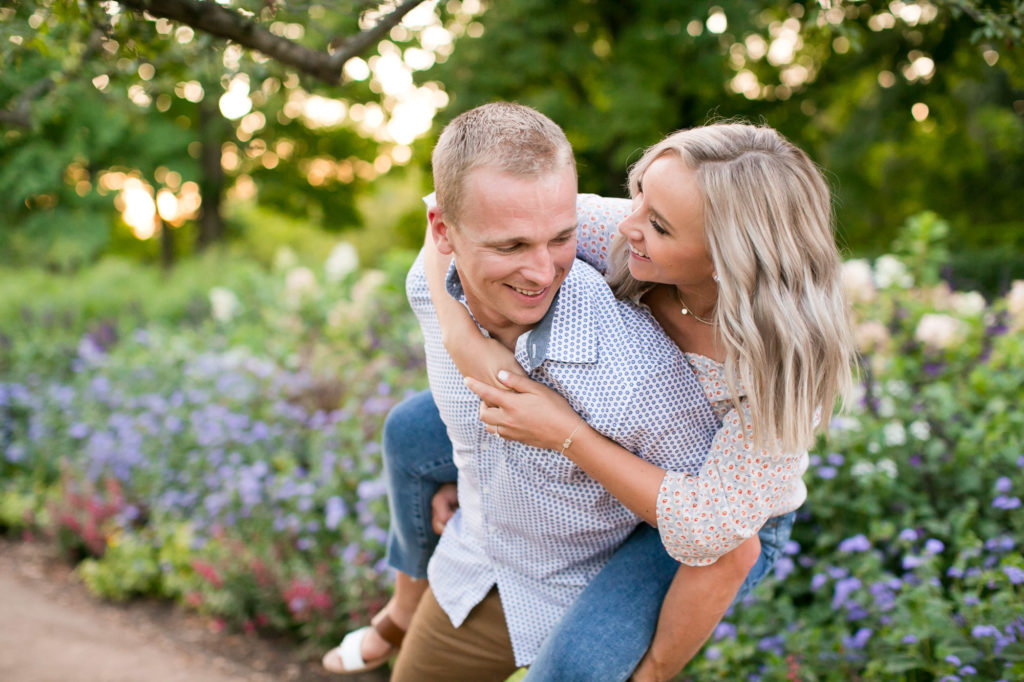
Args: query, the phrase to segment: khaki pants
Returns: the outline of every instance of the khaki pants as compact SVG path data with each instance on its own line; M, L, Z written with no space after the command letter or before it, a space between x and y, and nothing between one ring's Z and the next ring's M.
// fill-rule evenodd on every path
M421 599L403 642L391 676L391 682L502 682L517 669L498 591L496 587L471 611L459 629L454 627L429 588Z

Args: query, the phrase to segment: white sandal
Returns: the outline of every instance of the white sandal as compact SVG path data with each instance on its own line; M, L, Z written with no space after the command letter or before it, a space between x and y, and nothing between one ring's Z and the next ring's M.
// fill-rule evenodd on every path
M366 672L380 667L397 654L398 649L405 634L387 615L382 615L376 622L346 634L339 646L328 651L322 658L322 666L330 672L340 674L352 674ZM364 661L361 654L361 647L364 639L371 630L375 630L379 636L391 646L386 653L369 661Z

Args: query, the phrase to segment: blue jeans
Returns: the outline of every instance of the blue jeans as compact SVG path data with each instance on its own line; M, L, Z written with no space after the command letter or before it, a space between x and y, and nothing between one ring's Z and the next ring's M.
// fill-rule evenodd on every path
M549 635L526 675L526 681L582 681L607 682L627 679L651 643L662 601L679 566L664 550L657 530L643 522L623 543L595 579L585 589ZM387 561L394 568L419 579L426 576L426 566L439 537L431 529L430 499L443 482L454 482L458 475L452 462L451 445L430 392L422 392L396 405L385 422L383 439L384 465L391 514ZM770 519L760 531L761 554L734 600L734 604L751 591L773 567L789 537L794 518L792 513Z

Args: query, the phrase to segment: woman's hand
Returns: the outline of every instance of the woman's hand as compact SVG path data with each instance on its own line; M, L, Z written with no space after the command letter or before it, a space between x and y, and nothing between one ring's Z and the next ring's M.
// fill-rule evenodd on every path
M442 484L431 500L432 522L432 528L436 534L441 535L447 523L459 507L456 483L446 483Z
M491 432L495 432L503 438L546 449L560 450L565 440L580 422L580 418L564 398L549 388L526 377L502 371L496 374L504 389L495 388L472 378L466 378L466 385L481 398L480 417Z
M458 341L446 339L444 344L460 373L465 377L469 377L506 391L506 387L498 379L499 373L504 372L525 377L525 372L516 360L512 352L494 338L483 337L474 327L472 336L468 340L464 337Z
M525 375L512 352L495 339L484 337L464 306L447 293L443 284L452 258L439 252L428 230L424 251L424 269L430 294L442 333L442 343L461 374L466 377L473 377L499 388L503 388L496 376L502 370L521 375Z

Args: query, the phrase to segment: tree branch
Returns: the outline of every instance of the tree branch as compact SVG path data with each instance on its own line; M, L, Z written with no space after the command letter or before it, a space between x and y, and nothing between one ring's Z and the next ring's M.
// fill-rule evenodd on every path
M424 0L407 0L383 18L372 28L344 41L340 50L333 52L314 50L272 33L253 20L209 0L117 0L123 6L184 24L204 33L231 40L244 47L258 51L269 57L329 84L340 83L343 64L380 39L408 13Z

